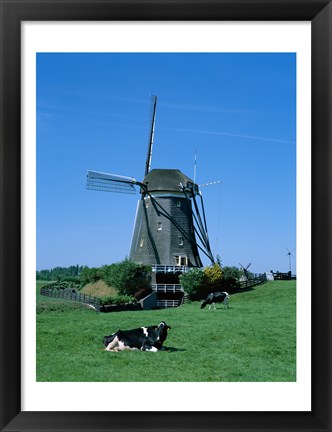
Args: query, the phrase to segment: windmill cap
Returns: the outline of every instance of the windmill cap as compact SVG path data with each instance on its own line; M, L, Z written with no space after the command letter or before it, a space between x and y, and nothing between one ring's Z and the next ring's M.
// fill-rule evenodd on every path
M146 184L147 188L149 192L157 191L172 192L181 192L180 183L185 187L187 187L188 183L194 184L194 181L177 169L153 169L145 176L142 183Z

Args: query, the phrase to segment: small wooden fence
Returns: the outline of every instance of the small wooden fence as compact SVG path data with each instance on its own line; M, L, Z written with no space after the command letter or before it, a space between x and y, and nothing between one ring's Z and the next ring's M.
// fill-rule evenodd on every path
M251 289L253 287L263 283L267 281L267 277L265 273L263 274L259 274L254 276L254 277L244 281L241 281L235 284L229 288L229 293L234 293L243 291Z
M102 312L114 312L130 310L142 310L140 303L130 303L115 305L102 305L99 298L92 296L80 293L76 289L72 288L59 288L57 283L52 283L41 288L40 293L41 295L56 298L80 302L88 305L97 311Z
M267 281L267 277L265 273L255 276L254 278L248 279L249 280L239 282L239 287L242 289L253 287L253 286L258 285Z
M291 280L292 278L292 276L291 272L284 273L276 272L277 273L272 272L274 280Z
M78 292L73 288L57 288L56 283L52 283L41 288L40 293L41 295L55 298L59 298L69 300L75 301L87 304L91 306L98 311L100 311L101 307L100 299L96 297L84 294Z

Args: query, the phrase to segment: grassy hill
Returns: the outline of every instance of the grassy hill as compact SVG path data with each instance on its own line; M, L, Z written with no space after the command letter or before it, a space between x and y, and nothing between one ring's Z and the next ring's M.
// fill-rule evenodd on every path
M100 279L96 282L87 284L81 289L81 293L88 295L99 297L114 296L118 295L118 290L106 284L104 281Z
M172 381L193 382L197 381L254 382L296 381L296 281L276 281L266 283L252 290L231 296L229 310L224 310L222 305L218 305L216 310L200 309L200 302L185 303L183 307L149 311L136 311L112 313L99 313L68 301L66 307L55 309L41 309L37 315L37 381L89 381L93 382L114 381ZM102 341L103 335L108 335L120 328L126 329L156 324L163 320L172 327L165 345L166 349L157 353L134 351L114 353L104 351ZM109 370L121 370L121 374L110 374Z

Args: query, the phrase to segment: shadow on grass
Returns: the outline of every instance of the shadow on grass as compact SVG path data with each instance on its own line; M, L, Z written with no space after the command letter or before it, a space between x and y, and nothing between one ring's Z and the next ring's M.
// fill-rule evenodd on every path
M188 351L185 349L172 347L168 347L162 346L164 347L160 350L158 351L165 352L181 352ZM129 349L125 349L117 352L118 353L124 352L133 351L133 350ZM99 348L99 350L104 351L106 351L104 346L103 348ZM138 352L142 350L134 350Z
M173 352L183 352L187 350L182 348L168 347L164 346L162 350L162 351Z

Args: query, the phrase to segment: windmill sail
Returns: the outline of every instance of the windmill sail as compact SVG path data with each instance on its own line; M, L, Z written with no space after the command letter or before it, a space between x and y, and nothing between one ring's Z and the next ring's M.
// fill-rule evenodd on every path
M149 140L147 156L145 168L145 176L149 173L151 166L152 153L154 136L155 122L156 115L156 111L157 97L155 96L151 96L151 121L149 133Z
M249 273L248 269L251 265L251 261L245 268L240 262L239 264L242 269L243 273L243 274L240 279L240 280L245 281L249 279L250 279L250 271Z
M135 184L139 184L134 178L113 174L94 171L88 171L87 176L87 183L86 185L87 189L92 190L102 191L109 192L115 192L131 194L136 194Z

